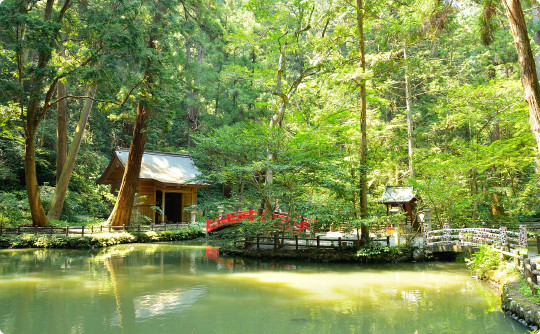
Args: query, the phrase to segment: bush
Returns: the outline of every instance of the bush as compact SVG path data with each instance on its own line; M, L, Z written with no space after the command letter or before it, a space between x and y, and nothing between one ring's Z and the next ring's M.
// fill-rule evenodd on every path
M466 259L467 265L469 268L477 272L479 278L485 277L487 273L491 270L495 270L501 268L504 263L503 259L502 254L498 252L489 246L480 246L480 250L470 258Z
M29 206L25 191L5 192L0 192L0 224L7 227L11 227L30 222L30 213Z
M129 233L125 232L119 233L102 233L89 236L77 237L58 235L22 234L18 235L0 236L0 248L61 248L84 249L98 248L121 244L137 242L144 243L162 241L177 241L193 239L204 236L205 232L200 228L191 229L175 230L160 232L154 231L138 233Z

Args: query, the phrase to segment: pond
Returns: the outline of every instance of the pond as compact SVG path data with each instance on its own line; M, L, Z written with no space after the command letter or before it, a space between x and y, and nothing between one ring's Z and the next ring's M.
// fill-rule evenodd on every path
M470 273L463 264L447 263L423 263L380 265L326 264L295 261L247 260L219 257L215 248L184 243L137 244L112 247L98 252L66 250L26 250L0 251L0 330L3 334L94 333L383 333L526 333L527 329L502 314L497 292L484 283L470 278Z

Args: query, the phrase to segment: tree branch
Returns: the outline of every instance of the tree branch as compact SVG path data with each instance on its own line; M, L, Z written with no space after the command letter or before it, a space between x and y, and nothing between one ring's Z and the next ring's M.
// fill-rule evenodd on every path
M71 0L65 0L65 2L62 8L56 21L58 24L62 20L65 15L66 12L69 8L71 4Z
M120 107L123 107L127 99L127 98L121 103L114 101L108 100L96 99L90 96L83 96L68 95L61 97L52 102L47 105L47 109L48 108L60 101L70 98L71 99L81 100L84 99L89 99L94 101L97 102L107 103L116 105Z

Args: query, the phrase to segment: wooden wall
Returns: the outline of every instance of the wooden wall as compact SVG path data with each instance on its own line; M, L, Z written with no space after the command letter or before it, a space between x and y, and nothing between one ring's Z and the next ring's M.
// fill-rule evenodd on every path
M167 193L182 193L182 207L178 209L182 211L182 222L189 222L191 217L190 212L185 212L184 208L188 206L195 205L197 202L197 187L193 186L186 186L166 184L161 184L151 180L140 180L139 184L138 199L139 197L138 206L138 211L148 217L152 219L154 223L160 223L155 221L155 212L152 206L155 206L157 201L156 196L156 191L161 191Z

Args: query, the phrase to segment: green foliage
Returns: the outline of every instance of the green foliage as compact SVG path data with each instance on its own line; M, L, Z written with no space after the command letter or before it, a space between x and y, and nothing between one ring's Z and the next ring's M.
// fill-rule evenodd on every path
M204 231L198 228L190 229L163 231L156 232L156 231L140 233L129 233L125 232L119 233L102 233L81 237L77 237L61 235L47 235L33 234L11 235L0 236L0 248L62 248L85 249L106 247L121 244L137 242L141 243L165 241L177 241L195 239L205 235Z
M501 253L496 251L490 246L480 246L479 251L472 255L472 258L466 260L467 266L472 270L477 272L479 278L485 277L488 272L492 270L500 269L504 264L503 258Z
M381 257L389 259L390 261L394 261L398 259L398 258L404 254L401 248L397 247L380 245L381 244L370 244L370 245L362 247L358 249L356 254L358 257L369 258L374 258Z
M5 227L12 227L20 225L22 223L26 224L30 222L30 217L28 201L26 197L26 193L22 191L4 192L0 191L0 224Z
M537 304L537 305L540 304L540 296L536 295L533 295L530 288L527 283L524 279L522 279L518 281L518 286L520 294L526 299L533 302Z
M113 198L107 187L94 184L107 164L113 147L129 145L137 103L142 99L151 99L152 113L149 124L146 149L191 153L209 187L199 190L198 206L206 216L215 217L221 204L226 212L261 207L276 209L318 220L316 228L322 231L338 224L352 230L361 226L381 227L390 222L385 217L385 207L377 202L387 184L415 186L422 200L417 206L432 208L432 220L438 224L472 225L485 221L510 221L527 220L540 217L540 203L537 196L539 177L534 160L538 155L530 131L514 47L509 30L493 17L500 4L486 1L466 1L456 6L440 0L372 1L366 4L365 28L367 72L361 71L358 62L356 13L353 7L330 1L172 1L159 4L128 1L90 6L84 2L73 2L62 21L52 23L43 19L43 4L23 9L21 1L0 0L0 30L7 32L0 37L0 223L7 227L28 223L29 213L24 186L24 132L20 118L31 95L32 77L44 78L44 84L37 94L42 109L47 88L57 78L67 85L69 95L82 96L91 83L99 88L70 184L62 219L73 222L79 216L107 217ZM49 205L55 180L56 110L52 104L37 131L37 175L45 208ZM359 82L367 84L368 162L363 167L359 160L360 141ZM269 120L283 100L281 96L303 70L312 66L317 69L290 95L284 119L278 127L270 130ZM409 174L407 144L405 74L411 82L415 178ZM31 55L44 50L49 57L44 69L38 69L31 56L21 64L22 78L17 66L19 50ZM68 133L73 133L84 99L68 99ZM368 174L368 217L360 217L359 202L361 173ZM269 225L246 224L239 229L250 233L268 229ZM151 63L154 86L149 88L142 75ZM285 60L280 87L276 80L281 53ZM266 182L266 170L273 170L273 183ZM147 48L151 33L158 48ZM24 27L25 35L16 35L17 28ZM276 159L267 159L270 152Z

